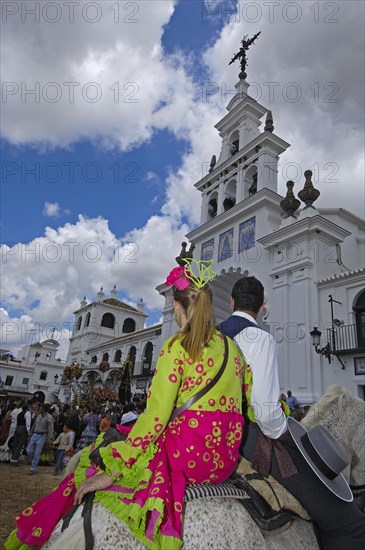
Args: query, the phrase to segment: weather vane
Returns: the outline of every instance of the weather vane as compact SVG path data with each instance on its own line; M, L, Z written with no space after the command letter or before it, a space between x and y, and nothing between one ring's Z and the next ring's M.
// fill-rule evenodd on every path
M261 31L255 35L249 40L247 35L245 35L241 42L242 45L240 49L234 56L230 62L229 65L236 61L236 60L240 60L241 71L239 74L239 79L244 79L248 76L246 72L247 60L246 53L251 45L252 45L261 33Z

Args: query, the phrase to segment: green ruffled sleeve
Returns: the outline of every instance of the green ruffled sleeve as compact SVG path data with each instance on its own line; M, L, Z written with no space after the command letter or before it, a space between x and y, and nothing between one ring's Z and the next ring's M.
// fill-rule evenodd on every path
M166 340L162 348L156 366L155 372L148 396L146 410L141 414L125 442L117 442L100 449L100 454L106 467L106 472L110 475L123 475L123 485L132 487L136 486L138 479L157 450L155 442L165 429L175 406L181 382L183 371L183 350L179 342L174 342L170 350L168 347L169 340ZM129 477L131 485L127 485Z

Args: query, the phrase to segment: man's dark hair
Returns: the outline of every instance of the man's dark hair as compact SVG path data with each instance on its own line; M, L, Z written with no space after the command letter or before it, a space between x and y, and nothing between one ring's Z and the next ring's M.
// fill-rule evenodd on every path
M243 311L244 310L251 311L257 314L264 301L264 288L261 282L254 277L244 277L237 281L234 286L231 293L234 303L234 309Z

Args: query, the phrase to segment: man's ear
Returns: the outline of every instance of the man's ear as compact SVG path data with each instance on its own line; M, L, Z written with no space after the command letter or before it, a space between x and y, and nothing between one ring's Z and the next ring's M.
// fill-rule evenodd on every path
M265 303L263 303L260 307L260 308L257 315L260 315L265 307Z
M230 300L230 307L232 312L234 312L235 308L234 304L234 300L231 295Z

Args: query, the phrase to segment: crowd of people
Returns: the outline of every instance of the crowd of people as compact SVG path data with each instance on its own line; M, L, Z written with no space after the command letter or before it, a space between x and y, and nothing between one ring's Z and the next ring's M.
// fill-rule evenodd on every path
M127 425L134 423L146 407L146 394L135 394L130 401L123 404L118 402L106 403L100 406L92 404L81 407L62 403L59 399L52 403L43 403L34 398L28 401L8 403L4 402L0 405L0 461L9 463L17 468L23 456L30 466L29 475L34 475L39 464L55 464L54 475L58 475L73 454L90 445L94 442L99 434L118 424Z

